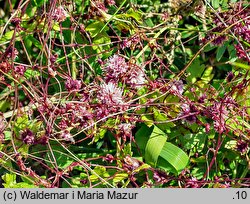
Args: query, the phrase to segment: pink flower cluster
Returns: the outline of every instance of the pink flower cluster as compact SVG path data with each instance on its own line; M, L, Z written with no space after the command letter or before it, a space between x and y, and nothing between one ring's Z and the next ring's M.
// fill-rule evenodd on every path
M57 7L53 12L52 15L52 19L58 22L61 22L65 20L67 16L67 12L65 10L62 6Z
M115 82L125 74L128 70L128 66L126 62L125 63L125 59L117 55L113 55L115 56L110 57L107 62L105 68L104 66L104 70L106 74L106 80L109 81L115 81Z
M110 82L106 84L106 83L100 85L100 90L98 95L98 99L104 104L108 105L109 106L116 105L120 105L124 104L122 96L123 92L122 89L121 89L114 84L115 83Z
M221 134L227 130L226 124L226 120L230 117L230 111L232 111L235 106L235 102L233 98L229 97L227 97L218 102L214 102L214 103L212 106L208 108L209 114L210 115L209 117L213 119L214 123L214 128L217 132Z
M106 82L110 82L111 81L114 83L118 83L119 81L123 82L132 88L138 88L145 84L145 75L144 70L140 67L134 64L127 63L124 58L121 57L117 55L114 55L107 60L106 65L104 68L105 74L105 78Z
M124 39L122 42L121 47L122 49L129 48L132 50L134 50L136 46L140 41L140 38L138 34L134 35L129 38Z
M75 80L69 77L69 79L68 77L65 83L65 86L68 91L72 92L79 91L81 87L82 84L80 80Z

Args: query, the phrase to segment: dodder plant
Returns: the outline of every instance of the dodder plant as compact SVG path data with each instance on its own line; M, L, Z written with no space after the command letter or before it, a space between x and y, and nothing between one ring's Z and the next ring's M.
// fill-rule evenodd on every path
M168 2L163 4L159 1L135 0L111 1L113 0L63 1L30 0L32 1L7 1L2 3L0 26L0 78L0 141L1 185L5 187L240 187L249 187L249 103L249 61L250 30L249 23L249 6L247 2L223 1Z

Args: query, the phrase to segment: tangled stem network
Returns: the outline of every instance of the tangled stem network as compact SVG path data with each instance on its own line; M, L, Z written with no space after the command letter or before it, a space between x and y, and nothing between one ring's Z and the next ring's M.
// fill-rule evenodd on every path
M249 172L250 99L249 56L250 46L249 3L244 1L234 1L229 4L222 1L170 1L166 3L156 0L153 4L147 0L128 1L98 0L76 1L72 2L52 0L53 1L5 1L1 3L0 42L0 185L7 188L40 187L50 188L55 187L111 187L134 188L142 187L211 188L250 187Z

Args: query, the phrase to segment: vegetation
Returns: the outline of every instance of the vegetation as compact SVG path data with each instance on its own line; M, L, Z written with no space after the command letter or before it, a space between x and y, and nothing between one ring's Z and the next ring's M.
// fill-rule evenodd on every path
M166 1L154 0L77 0L73 1L61 0L0 1L0 164L1 186L6 188L97 187L118 187L129 188L146 187L209 188L250 187L250 170L249 152L250 130L250 26L250 6L248 1L234 0L170 0Z

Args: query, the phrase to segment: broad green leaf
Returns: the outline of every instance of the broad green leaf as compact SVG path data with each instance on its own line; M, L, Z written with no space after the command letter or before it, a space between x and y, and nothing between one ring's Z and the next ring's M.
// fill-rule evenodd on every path
M14 130L17 136L18 135L19 135L21 130L23 130L28 127L30 123L29 120L28 115L24 114L26 115L22 115L21 117L18 117L14 125Z
M188 28L181 33L183 39L190 37L192 35L197 33L197 28L192 25L187 25L189 24L185 25L185 27Z
M197 82L197 85L202 88L207 84L213 79L214 75L212 72L213 72L213 67L211 66L207 68L206 68L203 74L202 75L201 80Z
M163 159L167 161L167 164L170 164L178 173L182 171L187 166L189 162L189 158L185 152L183 150L169 142L166 142L163 147L161 151L159 156L163 158Z
M145 18L145 24L150 27L153 27L154 25L154 24L151 18L147 18L146 20Z
M153 130L147 143L145 150L145 159L147 163L151 165L156 166L157 161L160 154L165 143L167 139L167 137L165 133L160 129L156 126L153 126Z
M29 4L26 10L25 14L29 16L30 17L34 16L37 10L37 7L32 5L33 4Z
M148 127L152 127L154 123L153 118L154 117L150 114L145 114L144 116L143 114L141 118Z
M11 186L11 188L38 188L38 186L24 182L19 182L21 183L17 183Z
M55 158L57 166L62 169L64 169L66 168L76 160L72 157L72 156L68 154L69 153L59 146L55 144L57 143L51 142L52 152L53 150L52 154L49 150L49 152L47 152L45 159L47 165L51 167L54 167L54 164L51 162L54 162L54 158ZM85 153L80 153L76 156L81 160L87 157ZM98 156L98 155L91 153L90 152L88 156Z
M55 23L52 28L54 29L52 30L58 31L59 33L60 29L59 23Z
M138 131L136 132L135 137L136 143L138 146L143 155L144 155L146 146L147 144L147 142L151 133L153 129L153 127L149 128L147 125L143 124L142 125Z
M127 30L127 31L131 30L131 26L128 24L124 22L118 21L117 21L114 23L116 28L121 31L123 30Z
M35 5L39 7L40 6L44 4L46 2L48 2L48 0L34 0Z
M250 129L250 124L244 120L239 116L235 118L237 119L236 120L233 118L228 118L226 122L226 123L230 128L234 130L235 129L243 131L247 128L248 129ZM236 132L235 135L239 136Z
M102 140L105 135L107 131L107 129L100 129L97 133L96 135L95 133L94 139L95 137L94 142L98 142L101 138Z
M209 66L211 67L206 68L203 74L202 73L202 78L201 76L202 81L204 81L208 83L213 77L214 75L212 74L213 70L213 67Z
M204 48L204 52L209 52L218 47L214 45L210 43L211 44L209 44Z

